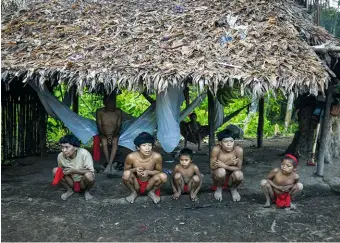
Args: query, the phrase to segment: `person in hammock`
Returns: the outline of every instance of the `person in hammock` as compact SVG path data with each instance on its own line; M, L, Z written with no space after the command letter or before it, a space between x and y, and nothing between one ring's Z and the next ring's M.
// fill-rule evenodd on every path
M298 164L298 160L296 156L292 154L286 154L282 159L280 168L275 168L271 170L266 179L261 180L261 186L266 198L266 201L264 207L270 207L271 201L276 203L277 208L290 208L295 209L296 205L292 204L291 201L297 194L301 192L303 188L303 184L299 180L299 176L296 172L296 168Z
M138 150L127 155L125 162L123 176L123 182L130 191L130 195L125 198L128 202L133 203L139 194L147 193L148 196L152 199L155 204L160 201L160 188L167 180L167 175L162 172L162 155L152 150L155 140L153 136L146 132L142 132L134 139L134 143Z
M232 201L240 201L241 197L236 188L242 183L243 179L243 174L241 170L243 161L243 149L239 146L235 146L234 135L232 131L226 130L221 131L218 135L219 144L214 147L211 152L210 161L210 165L212 172L213 186L213 190L215 190L214 196L217 201L222 201L222 194L223 188L227 187L231 184L230 190L232 197Z
M112 165L115 158L118 147L118 141L120 133L121 126L122 120L122 111L116 107L116 99L115 94L103 98L104 108L99 108L96 112L96 121L99 133L99 134L105 157L107 166L103 173L109 174L112 173ZM109 155L109 146L111 146L111 152Z
M201 126L199 122L197 121L197 117L196 113L191 113L190 116L190 121L186 124L185 135L184 134L185 139L185 143L184 147L187 147L187 144L188 136L192 135L190 136L192 137L194 142L197 142L198 146L198 150L201 150L201 139L200 130Z

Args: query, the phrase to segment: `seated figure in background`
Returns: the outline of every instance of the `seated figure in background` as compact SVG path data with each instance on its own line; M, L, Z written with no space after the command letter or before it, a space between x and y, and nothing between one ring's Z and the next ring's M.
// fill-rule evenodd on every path
M191 136L194 143L195 141L198 145L198 150L201 150L201 139L200 130L201 126L199 122L197 121L197 117L196 113L191 113L190 116L190 121L187 123L185 123L185 126L182 125L182 129L184 130L184 134L185 142L184 147L187 147L188 136Z
M114 94L104 98L103 102L105 107L99 108L96 112L96 121L105 157L107 165L106 170L105 168L104 173L108 174L112 173L112 166L118 147L118 141L120 133L121 126L122 120L122 111L116 107L116 98ZM111 152L109 155L109 147L111 147Z

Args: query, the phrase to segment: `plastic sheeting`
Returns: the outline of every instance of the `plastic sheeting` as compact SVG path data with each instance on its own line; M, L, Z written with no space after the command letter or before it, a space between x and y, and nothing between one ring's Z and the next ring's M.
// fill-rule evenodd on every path
M91 139L94 136L98 134L96 123L94 120L88 119L80 116L69 109L69 107L62 103L55 97L49 92L45 90L41 90L33 83L29 83L37 92L41 101L49 115L57 118L62 121L67 128L79 139L80 139L83 144L87 144Z
M184 100L183 88L174 87L170 87L166 90L157 95L156 100L156 108L157 130L157 137L163 148L166 152L172 152L178 144L180 140L180 128L179 123L180 107Z
M151 134L153 134L155 129L156 129L156 120L155 105L151 105L141 116L134 121L122 131L119 140L119 145L128 148L133 151L136 150L135 146L133 142L136 137L142 132L147 132Z
M224 121L223 123L224 117L224 108L220 103L218 100L219 99L216 99L215 106L215 113L216 111L214 119L215 129L216 130L222 125L223 125Z

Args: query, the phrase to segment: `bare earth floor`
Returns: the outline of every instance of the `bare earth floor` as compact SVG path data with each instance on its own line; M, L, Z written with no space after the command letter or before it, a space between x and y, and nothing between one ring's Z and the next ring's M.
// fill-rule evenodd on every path
M182 196L179 201L172 201L170 183L166 184L162 190L162 197L160 205L155 205L146 197L139 197L134 205L128 204L123 198L129 194L122 184L120 178L110 178L102 174L96 174L96 185L93 190L94 200L88 202L84 201L83 194L75 194L65 202L59 198L65 189L51 186L51 170L56 163L56 154L51 154L46 158L35 157L16 160L13 166L3 166L1 191L2 241L340 241L340 194L334 189L339 188L339 168L333 165L326 165L329 176L324 178L314 176L315 167L307 167L303 161L299 167L301 180L305 187L302 195L297 198L297 210L275 209L274 205L268 209L263 208L264 199L259 185L260 181L274 166L278 166L281 158L277 155L283 152L291 139L270 139L265 141L265 148L255 149L253 140L239 141L245 150L244 181L239 191L242 197L241 202L232 202L229 191L224 191L224 202L216 202L210 189L212 176L208 173L208 159L206 146L195 155L195 160L204 175L204 182L198 203L189 202L188 195ZM174 160L170 154L164 154L164 161ZM171 169L174 164L164 162L164 168Z

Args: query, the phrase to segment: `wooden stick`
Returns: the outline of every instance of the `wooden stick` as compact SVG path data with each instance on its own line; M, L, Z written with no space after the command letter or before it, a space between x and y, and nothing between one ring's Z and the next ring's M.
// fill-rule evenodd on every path
M259 101L259 116L258 120L257 137L257 147L260 148L263 146L263 137L264 119L264 99L262 96Z
M214 122L215 110L215 105L216 99L213 95L211 91L209 89L208 94L208 116L209 134L209 157L210 159L212 149L215 144L215 135L214 131L215 126ZM210 171L210 164L209 166L209 173Z

